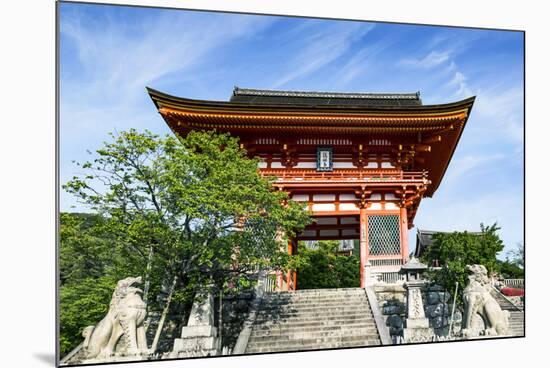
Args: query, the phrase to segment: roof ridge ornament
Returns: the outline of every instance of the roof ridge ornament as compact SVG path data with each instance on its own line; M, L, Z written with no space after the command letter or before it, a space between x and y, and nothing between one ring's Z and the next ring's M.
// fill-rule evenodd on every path
M420 100L420 93L419 91L412 93L379 93L357 92L353 93L347 92L330 92L308 91L279 90L263 89L241 88L237 86L234 86L233 93L234 96L241 95L265 96L280 97L308 97L331 98L344 98L367 99L403 99Z

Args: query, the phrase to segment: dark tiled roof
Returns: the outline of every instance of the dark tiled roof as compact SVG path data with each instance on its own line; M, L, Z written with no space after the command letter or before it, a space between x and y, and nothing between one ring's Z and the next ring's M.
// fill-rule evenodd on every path
M416 257L412 257L407 263L402 266L400 272L402 272L408 270L424 270L428 268L429 267L425 264L421 263Z
M247 103L250 104L272 104L295 105L303 105L316 106L321 105L344 106L362 106L360 107L379 106L397 107L404 106L421 106L420 92L412 93L355 93L321 92L289 91L254 89L248 89L235 87L229 102Z

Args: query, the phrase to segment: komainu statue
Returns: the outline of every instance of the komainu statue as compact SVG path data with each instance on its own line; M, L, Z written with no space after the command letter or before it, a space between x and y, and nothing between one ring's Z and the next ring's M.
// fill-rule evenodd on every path
M504 335L508 334L509 319L509 311L503 311L498 303L491 294L491 286L490 281L487 275L487 269L482 265L469 265L465 268L469 274L469 282L463 293L464 308L463 326L462 335L467 338L476 336L482 334L487 336ZM478 313L484 321L485 327L484 331L477 331L474 327L473 319Z
M124 355L133 355L146 354L148 349L146 340L145 331L143 324L146 316L146 305L143 301L140 294L142 290L131 285L142 283L141 277L134 278L129 277L119 281L113 293L108 312L106 316L95 326L86 327L83 332L84 341L83 346L85 350L85 359L91 359L95 358L100 359L110 357L115 353L115 349L120 338L124 335L126 345L124 351Z

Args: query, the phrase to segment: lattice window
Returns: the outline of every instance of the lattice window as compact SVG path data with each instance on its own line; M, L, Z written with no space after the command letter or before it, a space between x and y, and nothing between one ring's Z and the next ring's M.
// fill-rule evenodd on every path
M379 255L400 254L400 236L399 215L373 215L368 217L368 234L369 254L374 255Z

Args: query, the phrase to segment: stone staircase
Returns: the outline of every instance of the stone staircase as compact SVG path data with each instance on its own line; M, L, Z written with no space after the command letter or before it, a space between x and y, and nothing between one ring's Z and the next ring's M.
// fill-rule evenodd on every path
M265 295L255 320L245 353L275 352L309 350L377 345L381 345L380 338L370 306L364 289L358 288L334 289L304 290L290 292L273 292Z
M513 336L524 336L524 310L516 306L504 297L497 289L493 289L492 294L493 296L499 304L502 310L507 310L510 314L509 320L510 328L510 334Z

